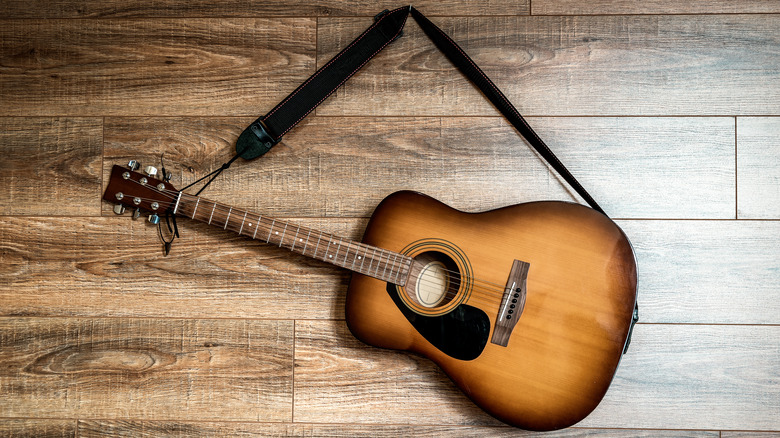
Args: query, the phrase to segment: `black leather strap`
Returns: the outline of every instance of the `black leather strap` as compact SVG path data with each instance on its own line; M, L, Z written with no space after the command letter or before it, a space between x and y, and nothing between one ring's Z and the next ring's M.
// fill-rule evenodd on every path
M535 132L512 104L493 82L453 40L415 8L410 6L384 12L375 17L375 23L320 69L271 111L251 124L240 136L236 145L237 153L247 160L261 156L269 150L291 129L380 51L400 36L409 12L432 41L486 96L528 142L592 208L606 215L603 210Z

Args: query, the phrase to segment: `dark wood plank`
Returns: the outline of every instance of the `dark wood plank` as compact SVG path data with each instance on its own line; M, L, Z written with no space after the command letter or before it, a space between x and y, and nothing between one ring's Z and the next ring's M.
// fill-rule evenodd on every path
M0 375L4 401L0 408L0 416L11 417L128 418L140 419L290 421L292 402L292 347L293 325L291 321L136 319L0 318Z
M537 15L599 15L622 14L731 14L754 13L780 13L780 5L776 2L757 0L747 0L736 2L725 0L689 0L684 2L669 0L647 0L643 1L619 0L593 0L586 2L574 0L534 0L532 14Z
M3 63L3 73L0 77L0 115L142 115L146 114L259 115L270 109L314 71L315 20L306 18L258 19L225 19L92 20L0 20L0 57Z
M100 204L102 149L102 120L95 118L0 118L0 186L3 194L0 198L0 215L23 215L27 214L69 216L93 216L100 213Z
M521 113L531 115L750 115L776 114L780 112L780 38L780 15L717 16L643 16L443 18L433 20L465 49L516 105ZM416 24L409 22L406 27L405 36L389 47L346 84L318 110L318 114L337 115L477 115L494 114L495 110L428 40ZM326 61L366 27L364 20L352 18L329 18L318 21L318 64Z
M370 2L335 0L297 0L243 1L237 0L216 2L207 0L182 1L178 0L153 1L149 0L136 0L131 2L109 1L61 1L54 3L37 0L25 2L20 0L7 0L0 4L0 16L8 18L86 18L109 17L271 17L298 16L373 16L385 9L392 9L402 6L397 2L388 1ZM529 11L529 0L482 0L466 2L451 0L420 0L413 5L427 15L527 15Z
M79 437L85 438L112 437L180 437L184 436L237 437L263 436L267 437L348 438L381 438L445 436L455 438L483 437L487 436L499 438L508 437L530 437L538 434L504 426L415 425L411 424L384 425L380 424L314 424L298 423L276 424L248 423L206 423L131 421L79 421ZM571 438L590 437L607 438L631 436L638 438L718 438L718 432L696 431L660 431L572 428L544 434L548 438Z
M54 420L32 419L0 419L0 436L16 438L77 438L76 420Z
M780 357L775 341L780 334L779 326L708 326L639 324L636 328L632 344L605 399L597 410L577 426L676 429L721 429L778 430L780 421L777 416L780 390L774 383L780 375L776 364ZM352 339L343 323L327 321L298 322L296 326L295 420L305 422L364 422L418 424L491 424L495 421L472 405L432 363L421 357L368 347Z
M776 383L780 377L780 350L777 346L777 340L780 335L780 326L757 326L657 325L639 324L635 330L630 350L623 358L611 388L600 405L579 427L598 427L616 424L628 428L673 428L724 430L780 430L780 387Z
M204 192L205 197L272 216L368 216L383 198L394 191L406 189L423 192L465 211L483 211L517 203L546 199L574 200L575 196L503 119L497 118L382 118L360 117L337 118L312 116L285 137L284 141L256 162L238 161ZM533 118L529 120L582 183L613 217L733 218L735 209L734 168L734 118ZM145 164L158 163L163 152L175 186L182 187L217 168L232 156L235 140L251 118L107 118L104 172L106 180L111 167L135 158ZM111 205L104 202L103 215L111 214Z
M780 157L780 151L777 146L780 142L780 117L752 118L737 119L737 134L738 214L739 219L780 219Z
M780 275L777 249L780 245L780 222L773 221L618 221L632 242L638 258L640 316L642 322L737 324L780 324Z
M140 220L132 221L129 216L96 219L8 218L0 221L0 293L0 315L109 316L251 318L343 318L344 296L349 276L346 272L325 263L292 254L288 251L211 227L182 220L179 226L182 238L176 241L169 257L163 256L156 228ZM358 239L366 221L354 220L305 220L301 224Z

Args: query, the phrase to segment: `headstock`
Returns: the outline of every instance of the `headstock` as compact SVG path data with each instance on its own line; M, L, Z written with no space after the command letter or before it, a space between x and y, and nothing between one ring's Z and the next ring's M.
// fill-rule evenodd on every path
M159 222L158 214L174 207L179 191L168 182L156 178L157 169L151 166L146 167L144 173L136 172L139 166L136 161L131 161L127 167L114 165L111 172L108 185L103 196L104 200L116 204L114 211L118 215L124 213L126 207L135 208L134 218L139 216L141 211L146 211L152 213L149 218L150 222L155 223Z

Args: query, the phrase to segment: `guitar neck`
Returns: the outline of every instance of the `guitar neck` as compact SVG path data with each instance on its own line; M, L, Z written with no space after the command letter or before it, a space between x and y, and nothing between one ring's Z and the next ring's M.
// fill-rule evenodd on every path
M410 257L390 251L284 221L224 205L179 191L172 213L228 230L287 249L296 253L333 264L359 273L401 286L405 284L412 262Z

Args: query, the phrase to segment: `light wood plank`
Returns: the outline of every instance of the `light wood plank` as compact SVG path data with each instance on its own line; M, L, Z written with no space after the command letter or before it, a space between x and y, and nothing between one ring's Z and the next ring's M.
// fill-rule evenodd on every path
M94 118L0 118L0 215L22 215L29 214L67 216L81 215L86 216L99 214L100 204L102 149L102 120Z
M463 211L483 211L523 202L547 199L576 200L573 194L504 120L495 117L475 118L383 118L361 117L335 118L313 116L291 132L269 153L252 163L239 160L204 192L205 197L272 216L369 216L378 202L392 192L405 189L423 192ZM608 213L615 217L733 218L735 209L734 168L734 118L532 118L528 120ZM106 119L104 175L107 180L111 166L136 158L145 164L159 163L160 154L165 153L167 168L174 172L173 184L180 188L215 169L232 156L235 140L252 119L134 118ZM111 215L111 204L103 203L103 215Z
M775 341L780 334L779 326L703 326L639 324L635 330L633 342L605 399L593 414L577 425L583 427L612 427L678 429L779 429L780 421L776 414L780 408L780 390L774 383L780 376L776 363L780 360L780 354ZM476 425L491 424L495 421L470 403L432 363L423 358L390 351L371 348L351 339L348 331L342 322L313 321L296 323L295 421L342 422L469 424Z
M132 421L79 421L79 436L84 438L113 437L180 437L184 436L237 437L261 436L265 437L350 438L381 438L446 436L454 438L509 437L530 437L538 434L504 426L411 425L402 424L394 425L372 424L314 424L298 423L276 424L248 423L204 423ZM567 438L590 437L608 438L629 436L637 438L718 438L718 432L696 431L664 431L585 429L570 428L565 430L547 433L543 436L553 438Z
M288 251L211 227L182 220L179 226L182 238L176 241L169 256L163 256L156 228L141 220L133 221L127 216L93 219L23 218L8 218L0 222L0 284L0 315L112 316L174 317L195 318L203 317L280 318L343 318L344 296L349 276L345 271L319 261L292 254ZM365 220L305 220L301 224L357 239L365 226Z
M737 122L738 160L738 200L739 204L738 217L748 219L780 219L780 117L768 117L766 118L739 118Z
M207 0L194 0L190 1L172 0L161 1L137 0L130 2L112 1L83 1L63 0L55 3L36 0L25 2L21 0L6 0L0 4L0 16L8 18L86 18L109 17L271 17L298 16L373 16L385 9L394 9L402 5L397 2L386 0L378 2L370 2L338 0L295 0L247 1L236 0L215 2ZM482 0L466 2L451 0L422 0L415 2L414 6L427 15L527 15L529 11L529 0Z
M780 264L780 221L665 221L619 221L619 225L623 228L632 242L638 258L640 318L642 322L680 323L748 324L780 324L780 272L778 268Z
M92 20L0 20L0 56L3 60L3 73L0 77L0 115L132 115L159 114L260 115L272 107L314 72L315 20L306 18L258 19L225 19Z
M521 113L531 115L759 115L780 113L780 28L780 15L716 16L660 16L643 16L443 18L433 20L465 49L516 105ZM488 115L496 112L485 99L449 62L431 43L415 23L408 22L404 36L386 49L317 110L320 115ZM365 20L350 18L329 18L318 21L318 64L322 65L365 28Z
M0 435L5 437L20 438L77 438L76 420L56 420L22 419L0 419Z
M780 326L758 326L654 325L638 324L629 352L624 357L611 387L601 405L579 426L598 427L617 424L629 428L673 428L731 430L780 430L780 387L776 384L780 376L780 350L776 341L780 336Z
M780 13L780 5L776 2L760 0L745 0L737 2L725 0L689 0L685 1L661 0L646 0L642 1L624 0L593 0L586 2L574 0L534 0L532 14L537 15L599 15L622 14L733 14L756 13Z
M780 432L730 432L726 431L721 434L721 438L776 438L780 437Z
M0 408L0 416L11 417L129 418L142 419L291 421L292 399L292 321L133 319L0 318L0 380L4 401Z

